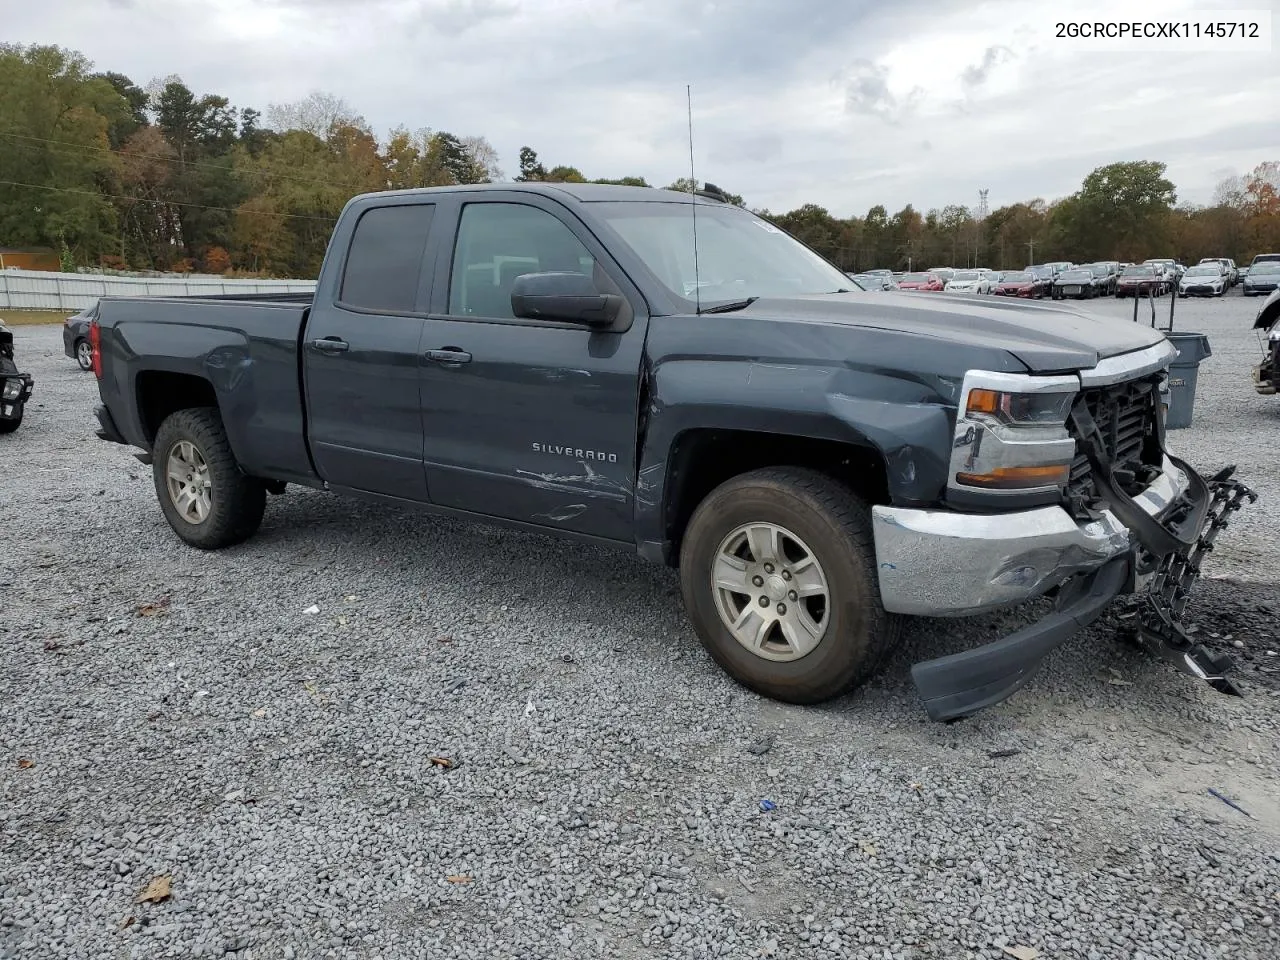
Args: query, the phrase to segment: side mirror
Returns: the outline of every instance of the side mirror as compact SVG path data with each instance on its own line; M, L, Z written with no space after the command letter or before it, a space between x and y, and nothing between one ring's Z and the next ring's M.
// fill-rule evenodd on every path
M590 326L607 326L616 319L622 309L623 299L617 295L600 293L591 278L583 274L571 272L543 272L519 275L514 281L511 296L511 305L514 316L520 318L574 322Z

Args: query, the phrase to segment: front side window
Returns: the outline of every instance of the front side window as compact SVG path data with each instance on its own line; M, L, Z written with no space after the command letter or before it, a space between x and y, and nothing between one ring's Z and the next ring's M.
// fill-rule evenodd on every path
M515 319L511 304L511 292L516 278L524 274L544 272L575 272L594 277L595 259L563 222L544 210L523 203L468 203L463 209L455 248L449 292L449 314L457 316L471 316L499 319Z
M435 205L414 204L377 207L366 210L357 221L344 270L339 299L345 305L379 312L409 312L414 311L427 240Z

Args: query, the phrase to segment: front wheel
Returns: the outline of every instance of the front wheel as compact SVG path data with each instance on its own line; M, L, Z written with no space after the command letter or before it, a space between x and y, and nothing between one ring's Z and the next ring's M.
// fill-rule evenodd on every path
M77 340L74 346L75 357L81 370L88 371L92 369L92 345L85 339L82 338Z
M744 686L778 700L803 704L825 701L869 679L897 638L900 621L881 606L869 508L844 485L814 469L766 468L731 479L710 493L693 514L684 537L680 555L681 586L685 608L705 648L722 668Z
M163 513L177 535L189 545L202 549L217 549L245 541L259 528L265 508L266 490L261 482L243 474L234 458L217 408L204 407L180 410L165 419L157 432L153 452L153 478Z

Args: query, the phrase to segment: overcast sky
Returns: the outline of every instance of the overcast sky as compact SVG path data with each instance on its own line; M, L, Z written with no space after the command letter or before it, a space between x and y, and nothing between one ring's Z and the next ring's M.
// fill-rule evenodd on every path
M10 43L53 43L82 51L101 69L126 73L139 84L177 72L197 94L217 93L261 110L318 89L340 95L365 116L380 137L397 124L485 135L499 150L507 176L515 175L519 147L532 145L546 166L571 163L589 176L641 175L659 186L689 172L684 85L693 84L696 174L744 196L749 206L780 211L813 201L844 217L884 202L891 213L910 201L921 209L955 203L976 206L979 187L990 188L990 207L1039 196L1049 200L1068 194L1098 164L1150 158L1166 162L1182 201L1207 202L1218 179L1280 156L1280 43L1269 52L1082 52L1053 37L1053 22L1063 12L1177 21L1188 10L1276 8L1277 0L1045 3L1041 0L898 0L495 0L9 0L0 33Z

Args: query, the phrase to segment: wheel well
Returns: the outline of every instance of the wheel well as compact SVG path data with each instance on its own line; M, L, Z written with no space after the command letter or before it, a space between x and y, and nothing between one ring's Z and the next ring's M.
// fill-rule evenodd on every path
M869 504L889 503L887 473L883 457L876 449L837 441L749 431L698 429L681 434L676 441L668 472L665 514L667 539L671 542L670 563L676 565L683 533L697 505L716 487L735 476L760 468L774 466L802 466L819 470L846 484Z
M212 384L203 378L187 374L158 371L147 371L138 375L136 385L138 410L147 440L153 441L160 425L168 416L180 410L194 407L217 406L217 399Z

